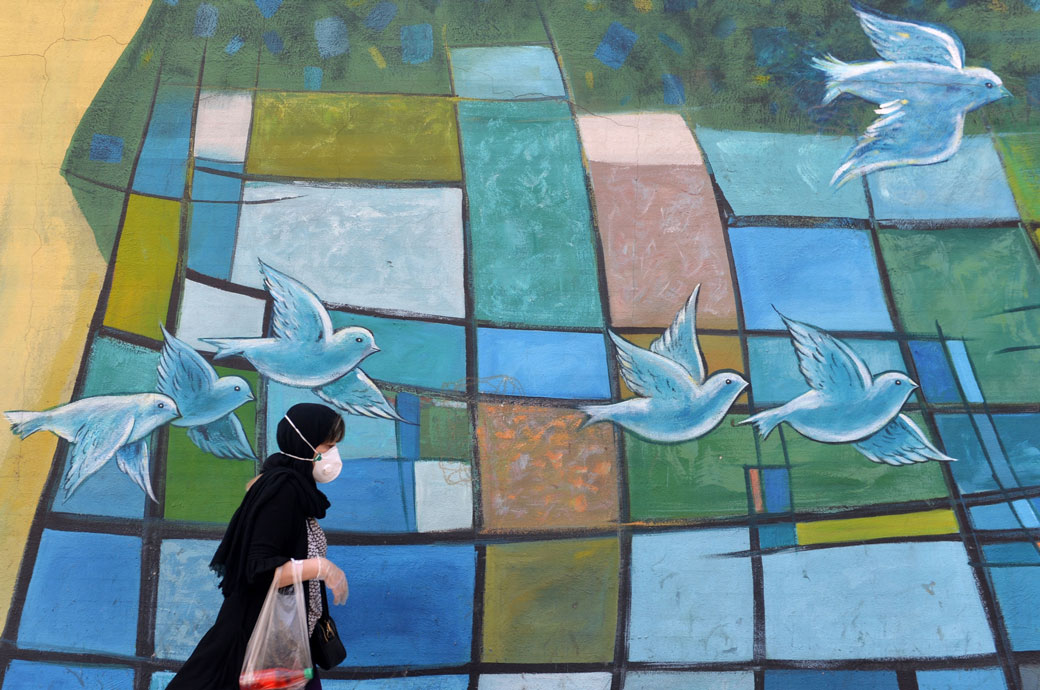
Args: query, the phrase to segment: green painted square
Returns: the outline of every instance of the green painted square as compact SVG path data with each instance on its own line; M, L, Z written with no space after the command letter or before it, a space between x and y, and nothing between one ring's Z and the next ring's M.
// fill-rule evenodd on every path
M239 0L206 0L217 8L220 14L216 32L207 42L202 81L203 88L224 89L251 89L256 86L258 56L263 47L261 37L265 21L253 2L243 2ZM232 55L226 52L227 44L236 36L240 37L243 43L240 49Z
M716 429L700 439L678 444L651 443L625 432L625 441L631 518L638 521L725 517L748 514L748 504L744 467L758 463L754 439L751 428L730 426L747 415L728 415Z
M470 425L469 410L464 404L452 401L423 399L420 411L420 454L421 458L440 459L455 459L467 461L472 460L472 440L473 436Z
M491 663L604 663L613 660L618 603L619 546L617 539L596 539L491 545L487 547L482 660Z
M438 2L434 14L435 41L439 31L443 31L449 46L479 45L484 46L535 43L546 43L548 39L537 0L493 0L485 2ZM407 18L409 10L420 3L406 3L408 8L401 13ZM415 23L409 20L402 23Z
M219 458L198 448L190 439L185 428L170 425L166 467L165 518L203 522L227 523L244 496L246 483L256 475L256 467L254 461ZM251 444L256 450L256 402L250 402L236 409L235 414L241 422ZM254 372L216 367L218 376L236 375L246 379L253 390L257 391L259 376Z
M1004 229L957 229L923 232L919 230L882 230L880 241L896 304L906 329L913 333L935 335L937 321L948 339L963 339L984 395L989 402L1040 402L1040 392L1035 383L1036 372L1040 369L1040 348L1001 353L1005 348L1040 346L1040 309L1028 308L1040 304L1040 270L1035 249L1022 228Z
M80 398L104 395L114 395L155 392L157 380L157 368L159 361L159 352L104 336L97 336L92 344L89 356L89 365Z
M790 463L790 483L796 512L887 503L894 503L945 497L948 493L939 462L930 462L898 467L872 462L848 444L824 444L809 440L791 429L784 427L782 433ZM774 455L781 453L781 433L774 432L763 444L763 451ZM928 429L919 415L909 414L915 423L924 430Z
M997 148L1003 161L1009 183L1019 208L1020 216L1028 222L1040 222L1040 134L1035 133L1023 134L1002 134L996 137Z
M66 181L80 209L93 231L96 244L103 257L110 258L115 244L126 196L125 192L103 187L91 182L86 182L71 175L66 175Z

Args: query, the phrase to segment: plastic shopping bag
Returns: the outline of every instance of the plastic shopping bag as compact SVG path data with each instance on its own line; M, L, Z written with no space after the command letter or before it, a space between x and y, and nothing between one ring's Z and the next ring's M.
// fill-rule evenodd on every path
M307 616L301 579L302 564L295 560L291 562L293 585L278 589L274 578L247 646L239 683L241 690L301 690L313 676L313 671L309 643Z

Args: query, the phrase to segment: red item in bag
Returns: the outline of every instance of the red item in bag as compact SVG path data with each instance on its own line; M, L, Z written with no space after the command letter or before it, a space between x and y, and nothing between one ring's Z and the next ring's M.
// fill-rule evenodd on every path
M240 677L240 690L279 690L283 688L295 687L313 678L313 669L308 668L303 671L283 668L272 668L245 674Z

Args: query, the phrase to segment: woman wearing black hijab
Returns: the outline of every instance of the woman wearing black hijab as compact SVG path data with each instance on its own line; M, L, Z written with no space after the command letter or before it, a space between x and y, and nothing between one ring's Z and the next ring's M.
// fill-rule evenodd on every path
M316 485L336 478L342 465L334 445L344 437L344 422L337 412L323 405L304 403L293 406L278 423L277 440L280 451L267 458L260 474L252 483L231 521L210 565L219 575L224 602L213 625L169 685L166 690L237 690L246 647L273 578L278 577L280 587L293 583L289 560L301 561L310 632L321 614L321 588L328 584L338 605L347 598L347 582L343 571L325 558L326 541L317 520L323 518L330 503ZM315 677L304 690L320 690L320 681Z

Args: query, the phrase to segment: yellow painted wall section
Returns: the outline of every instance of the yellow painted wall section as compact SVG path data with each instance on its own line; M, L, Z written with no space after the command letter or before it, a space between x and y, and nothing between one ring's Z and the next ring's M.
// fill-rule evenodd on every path
M949 510L934 510L906 514L819 521L800 523L796 524L797 540L799 545L852 542L886 538L951 534L959 532L955 514Z

